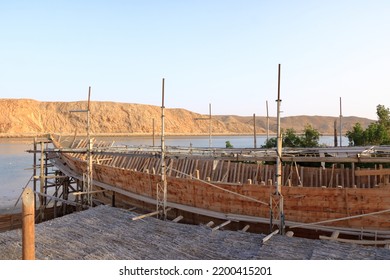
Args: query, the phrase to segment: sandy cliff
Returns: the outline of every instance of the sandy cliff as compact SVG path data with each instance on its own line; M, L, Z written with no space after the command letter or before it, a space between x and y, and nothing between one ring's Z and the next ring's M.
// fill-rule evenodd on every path
M86 114L80 113L71 113L72 110L83 110L87 108L87 103L83 101L77 102L43 102L27 99L0 99L0 135L15 135L49 133L84 133L86 129ZM161 108L157 106L110 102L91 102L91 129L93 133L111 134L120 133L135 133L139 134L152 133L154 124L156 134L160 133L161 119ZM209 120L203 120L209 116L203 115L183 109L175 109L165 108L165 130L167 134L209 134ZM212 134L253 134L253 116L246 117L229 115L230 116L212 116ZM305 124L310 124L324 134L333 134L334 121L338 117L309 116L282 117L282 128L294 128L297 132L301 132ZM343 117L343 131L350 130L355 123L359 122L365 127L374 120L355 117ZM256 130L259 134L266 133L266 117L258 116L256 120ZM270 120L270 133L276 130L276 120L273 116Z

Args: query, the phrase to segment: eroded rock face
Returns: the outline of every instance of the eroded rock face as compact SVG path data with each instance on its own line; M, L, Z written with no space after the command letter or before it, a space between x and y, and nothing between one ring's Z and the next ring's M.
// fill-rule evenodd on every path
M44 102L28 99L0 99L0 134L61 133L82 133L86 131L86 114L80 113L71 113L70 110L85 110L88 104L84 101L74 102ZM100 102L92 101L91 106L91 129L93 133L111 134L120 133L135 133L144 134L153 132L153 122L156 133L160 133L161 121L161 108L157 106L137 104L110 102ZM208 115L203 115L183 109L173 108L175 109L165 108L165 132L171 134L209 134L209 126ZM212 134L253 134L253 117L235 116L212 116ZM333 134L334 121L338 117L307 116L282 117L282 128L293 128L298 132L303 130L305 124L310 124L324 134ZM344 117L343 122L343 129L350 130L356 122L360 122L364 128L374 120L355 117ZM260 134L266 132L266 117L256 117L256 131ZM270 134L276 129L276 118L270 118Z

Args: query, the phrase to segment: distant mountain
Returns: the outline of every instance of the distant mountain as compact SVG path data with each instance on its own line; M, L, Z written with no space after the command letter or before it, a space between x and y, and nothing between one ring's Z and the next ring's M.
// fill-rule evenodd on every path
M29 99L0 99L0 136L11 136L52 133L72 134L76 132L80 134L86 133L87 115L83 113L69 111L76 110L84 110L88 107L86 101L72 102L42 102ZM93 101L90 109L91 117L91 129L93 133L100 134L152 134L154 128L156 135L161 132L161 108L158 106L111 102L97 102ZM208 134L210 127L209 116L200 114L183 109L175 109L165 108L165 132L172 135ZM212 117L211 126L212 134L253 134L253 116L217 115ZM322 134L333 134L334 120L338 121L339 117L321 116L294 116L281 118L281 128L293 128L297 133L302 132L306 124L310 124ZM352 128L355 123L359 122L365 128L375 120L357 117L342 117L343 133ZM256 119L256 133L262 134L267 132L267 118L259 115ZM269 133L274 134L276 130L276 117L269 117ZM339 125L337 122L337 130Z

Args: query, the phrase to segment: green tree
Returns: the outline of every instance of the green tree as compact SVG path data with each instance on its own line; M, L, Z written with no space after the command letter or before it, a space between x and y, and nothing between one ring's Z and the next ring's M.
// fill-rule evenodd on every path
M377 110L378 122L379 124L384 126L385 128L390 129L390 112L389 108L385 108L384 105L377 105Z
M352 131L347 131L346 135L349 141L349 145L352 146L361 146L367 144L365 143L364 130L360 123L356 123L352 129Z
M388 130L385 126L378 122L374 122L376 123L371 123L368 127L364 132L364 137L363 137L366 143L366 144L375 145L384 145L388 143L389 141L389 137Z
M303 136L300 137L301 147L318 147L319 145L319 139L321 135L318 130L313 128L310 124L307 124L304 129L304 131Z
M277 145L277 139L276 137L272 137L267 140L266 141L264 145L261 146L264 148L275 148Z
M308 123L304 128L302 136L298 136L295 131L295 130L291 128L286 130L283 134L283 138L282 143L283 147L319 147L319 139L321 134ZM277 146L277 137L273 137L267 140L263 148L273 148Z
M231 141L227 141L225 142L226 148L233 148L233 145L229 142Z
M347 131L346 135L349 141L349 145L353 146L368 145L386 145L390 144L390 110L382 105L377 105L377 109L376 112L379 119L375 122L370 124L365 130L361 127L360 123L356 123L352 130L353 131Z
M283 147L300 147L301 145L301 141L300 137L297 136L295 130L291 128L290 128L286 130L286 131L283 135L283 141L282 143Z

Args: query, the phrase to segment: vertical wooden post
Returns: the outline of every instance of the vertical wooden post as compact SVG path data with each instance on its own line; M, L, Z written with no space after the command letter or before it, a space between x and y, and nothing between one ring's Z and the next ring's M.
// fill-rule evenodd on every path
M359 189L361 186L361 176L357 176L356 180L356 184ZM356 167L356 170L360 170L360 167Z
M282 164L281 160L282 154L282 137L281 133L280 116L280 106L281 102L280 95L280 78L281 66L279 63L278 68L278 99L276 100L277 104L277 148L276 169L276 176L275 180L276 182L276 186L275 190L278 195L281 195L281 189L282 173L281 175L282 169Z
M37 167L38 169L37 162L37 139L35 136L33 146L34 153L33 156L33 189L35 193L37 190ZM36 196L35 194L34 192L34 196Z
M254 141L254 146L255 150L257 147L257 143L256 139L257 141L256 137L257 139L256 130L256 117L254 113L253 115L253 125Z
M335 120L334 123L334 147L337 147L338 146L337 133L337 120Z
M22 256L23 260L35 260L35 218L34 197L34 193L31 188L25 188L22 194Z
M40 213L39 217L40 221L43 221L44 219L45 199L43 195L45 186L44 184L45 182L44 169L44 160L45 156L44 149L44 144L41 140L40 144L41 146L40 169L40 178L39 176L40 184L40 193L39 197L40 199Z
M91 152L92 152L93 145L91 137L91 129L90 107L91 109L90 102L91 90L91 86L89 86L88 97L87 118L87 137L88 141L87 146L87 199L88 205L92 207L93 205L93 201L91 192L93 188L93 160Z
M340 98L340 123L339 122L340 130L339 128L340 141L339 145L341 148L342 144L342 116L343 118L342 113L342 105L341 96Z
M371 187L377 187L378 183L377 178L378 180L378 176L374 176L373 178L374 182L372 183L375 184ZM375 163L375 170L377 170L377 166ZM382 176L379 176L380 179ZM381 182L381 179L380 180Z
M323 182L321 181L323 180L322 177L322 167L319 167L319 187L322 187L323 186Z
M47 179L49 171L48 168L48 158L46 152L45 155L44 160L45 158L44 167L44 171L45 179L44 186L45 184L45 189L44 191L46 195L47 193L48 179ZM47 198L45 196L44 200L46 206L47 203ZM48 148L48 145L46 142L45 147L46 145L45 150L49 149Z
M278 203L278 216L280 224L279 229L280 234L284 235L285 225L284 217L284 213L283 196L281 192L282 180L282 163L281 159L282 155L282 138L280 120L280 112L281 114L280 108L281 104L280 93L280 82L281 70L281 66L279 63L278 68L278 97L276 101L277 103L277 153L275 175L275 179L276 183L275 188L275 193L279 200Z
M269 138L269 116L268 105L268 101L266 101L266 110L267 118L266 116L267 122L267 126L266 133L267 131L266 138L266 144L268 144Z
M200 179L200 174L198 169L196 170L195 171L195 175L196 179Z
M161 173L161 180L160 184L157 184L157 209L159 218L166 220L167 216L166 204L167 202L167 191L166 168L165 155L166 151L165 142L165 107L164 103L165 97L165 80L163 77L162 82L162 95L161 118Z
M152 126L152 144L154 148L155 145L155 120L153 117Z
M212 137L211 139L212 135L211 137L212 133L212 119L211 106L211 102L209 105L209 148L211 148L212 144Z

